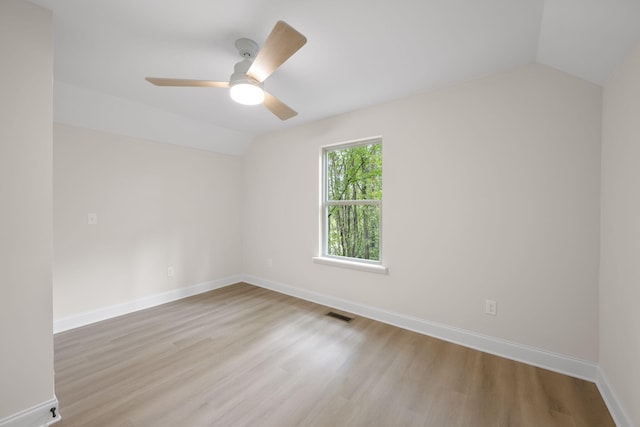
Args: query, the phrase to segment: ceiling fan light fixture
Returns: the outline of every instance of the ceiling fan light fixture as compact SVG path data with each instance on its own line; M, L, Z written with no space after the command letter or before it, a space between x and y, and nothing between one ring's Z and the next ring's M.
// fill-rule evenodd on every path
M245 105L254 105L261 104L265 98L263 89L259 85L246 81L233 84L230 89L230 97L236 102Z

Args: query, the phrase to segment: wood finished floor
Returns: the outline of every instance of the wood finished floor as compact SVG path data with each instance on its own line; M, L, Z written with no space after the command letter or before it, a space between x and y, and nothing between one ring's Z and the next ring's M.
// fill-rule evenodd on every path
M470 349L360 317L348 323L324 315L328 308L242 283L186 299L55 335L56 391L63 419L57 426L173 426L483 426L598 427L615 426L594 384Z

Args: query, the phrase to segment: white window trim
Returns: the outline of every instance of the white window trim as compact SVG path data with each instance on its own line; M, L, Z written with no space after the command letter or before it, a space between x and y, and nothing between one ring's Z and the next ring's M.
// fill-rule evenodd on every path
M312 257L314 263L319 264L332 266L351 269L368 272L378 273L379 274L388 274L388 267L385 266L379 263L368 262L365 260L361 260L343 257L322 256Z
M326 152L334 150L369 144L382 144L382 136L371 137L323 146L320 151L320 182L321 186L320 190L319 217L319 251L320 255L312 257L314 263L357 270L382 274L388 274L388 268L383 263L382 230L382 200L336 201L327 201L327 186L326 171L327 173ZM379 241L379 260L364 260L353 258L329 255L327 254L328 242L328 236L326 232L327 222L327 210L329 205L340 205L347 204L378 205L380 208Z

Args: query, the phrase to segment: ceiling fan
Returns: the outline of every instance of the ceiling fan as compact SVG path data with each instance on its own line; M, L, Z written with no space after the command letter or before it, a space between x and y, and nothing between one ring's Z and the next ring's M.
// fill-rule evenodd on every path
M157 86L230 88L230 97L235 101L247 105L254 105L262 103L266 108L282 120L286 120L297 115L295 111L263 89L263 83L272 73L305 44L307 40L305 36L283 21L278 21L259 52L257 43L252 40L245 38L238 39L235 44L243 60L235 64L234 71L228 82L222 81L215 81L146 77L147 81Z

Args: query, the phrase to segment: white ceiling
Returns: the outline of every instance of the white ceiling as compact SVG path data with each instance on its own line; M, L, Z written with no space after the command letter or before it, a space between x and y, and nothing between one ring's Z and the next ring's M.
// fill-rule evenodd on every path
M202 0L31 0L54 11L55 80L62 84L93 91L183 116L189 119L253 135L307 122L456 82L472 79L525 64L539 62L600 84L640 37L640 0L238 0L232 1ZM224 89L155 87L145 81L144 76L227 80L239 58L233 42L239 37L249 37L261 44L279 18L284 20L308 37L308 43L265 82L265 88L299 112L299 116L283 123L261 106L249 107L233 103Z

